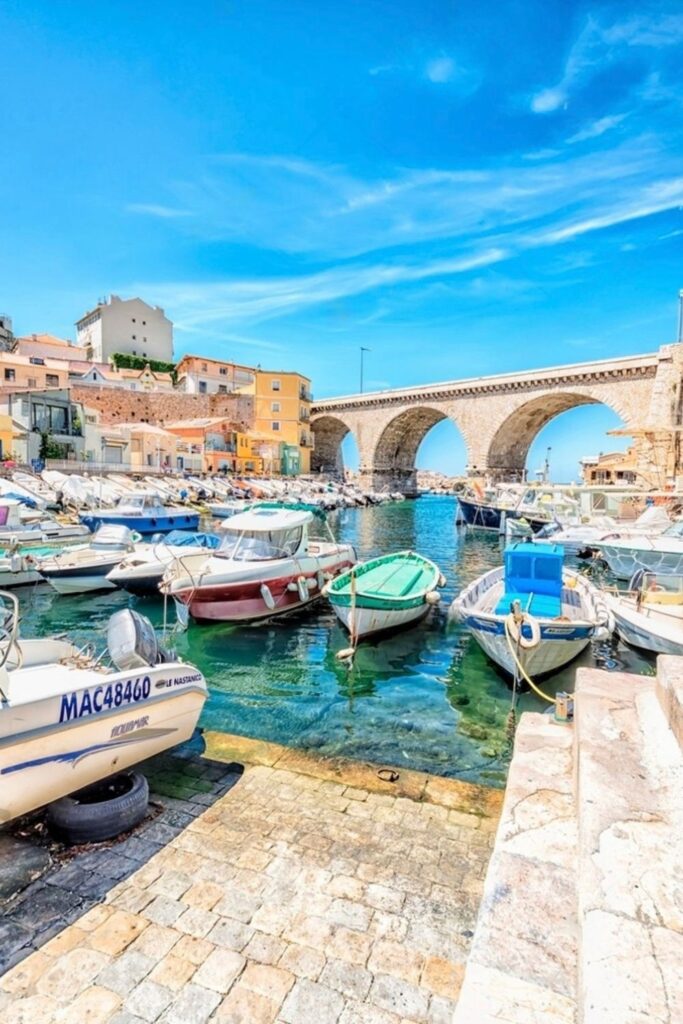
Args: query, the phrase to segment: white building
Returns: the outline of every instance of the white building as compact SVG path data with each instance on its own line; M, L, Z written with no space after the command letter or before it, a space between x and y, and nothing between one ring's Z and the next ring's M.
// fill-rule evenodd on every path
M12 321L8 315L0 314L0 349L5 350L10 350L13 344Z
M173 326L160 307L151 306L139 298L124 300L112 294L108 301L100 303L76 322L78 345L87 350L90 360L105 364L116 352L138 356L145 359L173 362Z

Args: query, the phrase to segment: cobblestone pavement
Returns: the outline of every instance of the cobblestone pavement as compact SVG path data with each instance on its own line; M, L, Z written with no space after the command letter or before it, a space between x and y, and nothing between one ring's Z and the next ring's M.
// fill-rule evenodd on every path
M421 776L419 800L358 785L359 770L348 769L352 784L329 773L311 774L311 759L295 758L289 768L278 763L250 766L236 785L198 816L191 814L179 833L151 833L166 844L136 870L108 876L106 892L86 912L0 978L0 1020L5 1024L153 1024L203 1024L206 1020L231 1024L402 1024L451 1021L474 924L498 814L500 800L485 798L463 811L462 784ZM71 894L80 892L80 878L71 877Z
M242 766L223 764L196 756L189 744L182 754L164 754L141 766L150 784L151 813L148 820L127 837L113 843L85 847L76 852L67 850L58 843L50 843L49 852L27 842L15 855L25 858L32 854L44 853L47 868L38 872L39 877L11 899L0 901L0 975L43 944L102 900L115 884L135 872L219 798L240 778ZM0 873L4 869L0 859Z

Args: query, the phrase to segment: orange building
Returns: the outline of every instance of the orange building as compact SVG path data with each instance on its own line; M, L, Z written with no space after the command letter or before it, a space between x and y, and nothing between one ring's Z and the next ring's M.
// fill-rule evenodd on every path
M62 359L54 359L46 357L22 355L14 352L0 352L0 388L11 388L15 390L23 388L37 390L56 388L62 389L68 386L69 378L69 365L67 361Z
M254 473L263 473L263 459L253 451L251 437L238 430L229 419L218 417L205 417L167 423L164 428L178 437L177 456L178 468L195 468L197 456L202 458L201 471L208 473L214 473L226 470L239 474Z

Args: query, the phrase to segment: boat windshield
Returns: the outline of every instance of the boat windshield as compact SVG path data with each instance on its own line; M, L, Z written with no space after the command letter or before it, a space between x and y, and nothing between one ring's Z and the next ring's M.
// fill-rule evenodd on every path
M217 555L239 561L263 561L284 558L293 556L300 546L303 532L303 526L293 529L274 531L242 531L226 529Z
M663 536L672 537L676 538L683 539L683 520L674 523L664 531Z
M122 496L119 501L119 505L127 508L136 509L143 509L146 504L146 495L134 495L132 496Z

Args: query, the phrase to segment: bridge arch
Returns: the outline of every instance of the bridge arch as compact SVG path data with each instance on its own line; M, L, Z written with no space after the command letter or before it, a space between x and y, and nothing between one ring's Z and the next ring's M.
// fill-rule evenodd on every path
M416 473L416 458L420 445L430 430L439 423L447 419L462 436L469 452L469 445L459 424L446 408L422 404L418 404L402 411L388 419L379 429L370 458L370 470L374 488L396 490L409 494L417 492Z
M507 479L523 479L529 450L539 433L551 420L572 409L587 405L604 405L618 415L624 424L628 425L628 417L615 401L586 392L558 391L546 392L518 405L498 426L489 442L485 462L487 470L492 476Z
M349 433L353 433L351 426L338 416L326 414L315 418L310 422L314 440L314 449L312 457L312 467L315 471L319 471L328 474L342 476L344 467L341 447L342 443Z

